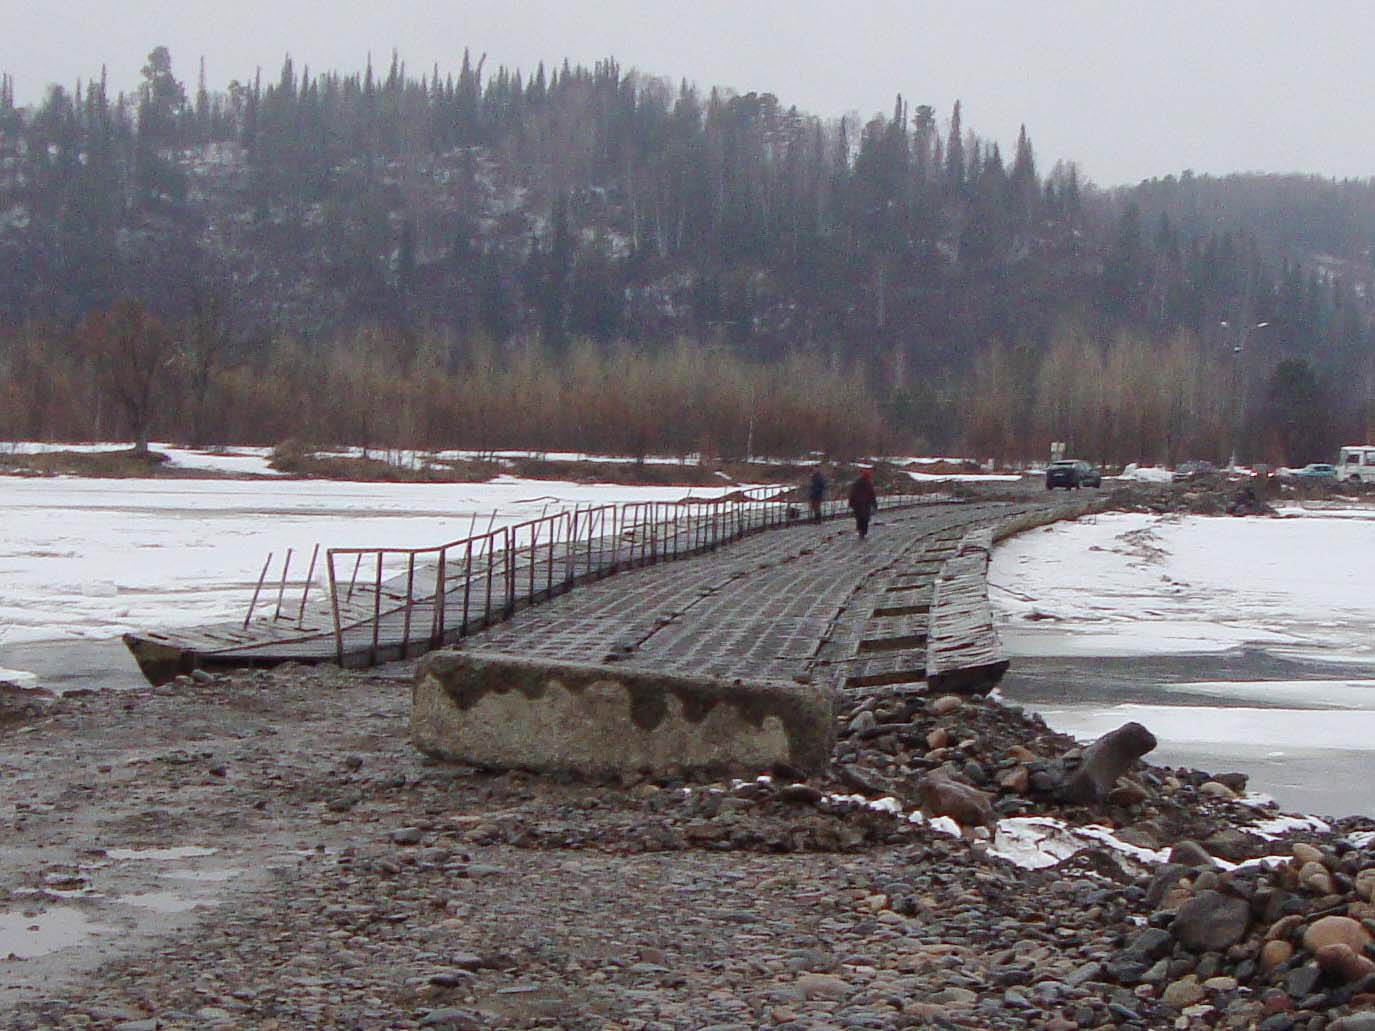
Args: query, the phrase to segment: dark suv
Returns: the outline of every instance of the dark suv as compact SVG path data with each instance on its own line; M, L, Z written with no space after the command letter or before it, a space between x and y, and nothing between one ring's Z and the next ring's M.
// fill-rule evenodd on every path
M1046 489L1050 490L1060 486L1066 489L1075 489L1086 486L1101 487L1101 472L1088 462L1080 460L1063 460L1050 463L1046 472Z

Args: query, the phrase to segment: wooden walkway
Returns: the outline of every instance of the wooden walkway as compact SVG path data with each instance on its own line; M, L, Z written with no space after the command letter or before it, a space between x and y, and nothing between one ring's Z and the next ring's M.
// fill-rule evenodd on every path
M968 502L922 506L880 514L867 540L858 540L849 524L799 525L746 541L709 556L664 568L640 570L582 588L556 603L523 612L464 645L471 652L583 664L615 664L648 671L729 679L816 682L854 690L910 684L914 691L927 690L929 637L938 576L953 562L971 530L987 537L1010 520L1047 520L1077 511L1074 506L1044 503ZM994 634L990 621L970 632Z
M1065 502L935 502L916 496L888 500L867 540L857 540L848 518L812 524L787 503L699 511L665 522L639 523L615 533L533 541L498 549L493 536L476 554L466 545L440 561L411 554L405 573L383 577L380 552L361 552L328 591L286 616L184 630L125 635L147 677L157 683L199 668L333 662L356 668L409 657L477 635L470 648L574 662L619 662L671 672L773 680L818 679L855 688L934 681L963 687L958 671L973 666L1001 676L983 572L996 530L1047 521L1084 508ZM829 516L846 514L833 504Z
M554 536L567 512L523 525L515 535L503 529L464 542L411 552L361 548L345 555L358 559L339 571L339 580L281 615L273 605L273 615L191 628L126 634L124 639L146 676L157 684L194 669L333 662L349 667L364 667L417 655L483 631L520 611L580 586L624 571L704 554L762 532L799 524L802 511L794 499L745 499L738 501L622 506L620 511L594 522L586 511L584 529ZM408 558L405 571L383 574L382 555ZM886 499L887 509L930 503L920 495ZM827 502L827 520L845 514L843 501ZM548 536L541 536L540 523L548 524Z

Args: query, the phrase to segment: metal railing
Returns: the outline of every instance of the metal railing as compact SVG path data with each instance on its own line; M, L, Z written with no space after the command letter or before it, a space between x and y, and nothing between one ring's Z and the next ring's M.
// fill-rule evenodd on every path
M638 502L567 509L435 546L419 548L327 548L323 562L337 662L344 666L347 654L366 653L369 663L435 649L508 617L519 608L547 600L581 583L625 570L711 550L755 532L810 518L809 506L793 486L774 486L735 491L718 499L691 499L675 502ZM846 501L836 498L823 502L822 517L829 518L847 511ZM311 577L307 578L296 614L298 626L303 625ZM290 556L283 569L275 622L281 615ZM900 495L882 499L883 508L900 507L914 498ZM268 571L266 564L244 624L247 628Z

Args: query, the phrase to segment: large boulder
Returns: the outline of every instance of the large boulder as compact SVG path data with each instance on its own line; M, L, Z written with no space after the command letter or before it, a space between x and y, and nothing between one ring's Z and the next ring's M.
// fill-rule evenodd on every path
M497 654L452 651L430 653L420 664L414 689L411 731L414 744L427 755L486 768L515 768L605 776L676 769L717 774L758 774L779 765L810 773L829 764L834 736L831 695L825 687L809 684L727 681L714 678L673 676L628 668L550 662Z
M952 780L934 771L922 778L917 785L918 796L924 809L933 817L947 816L963 827L995 827L996 818L989 795L979 789Z
M1360 954L1372 941L1372 936L1359 921L1346 916L1330 915L1314 921L1304 932L1303 943L1306 948L1315 953L1327 945L1343 943Z
M1245 936L1250 921L1250 908L1247 900L1215 891L1203 891L1189 899L1180 906L1171 929L1177 940L1187 948L1199 952L1222 951L1240 942Z
M1089 803L1105 799L1113 789L1120 777L1129 772L1138 760L1156 747L1157 741L1147 728L1137 722L1130 722L1102 736L1084 750L1081 764L1061 787L1059 794L1063 801L1078 803Z

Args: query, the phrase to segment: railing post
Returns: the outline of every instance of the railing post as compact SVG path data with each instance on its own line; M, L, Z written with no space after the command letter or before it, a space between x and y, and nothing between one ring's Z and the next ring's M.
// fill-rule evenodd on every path
M554 526L563 526L566 521L561 514L554 518L554 524L549 527L549 570L544 581L544 598L554 598L554 544L559 534L554 532Z
M351 601L352 594L356 585L357 577L360 570L363 555L361 551L356 554L355 568L352 575L348 594L345 600Z
M536 566L536 560L540 522L535 522L531 527L530 555L527 598L528 604L533 604L535 594Z
M587 574L590 580L594 572L593 563L593 538L597 525L604 523L604 511L599 511L595 521L589 514L588 523L587 560L586 564L587 568Z
M293 550L289 547L285 558L283 571L279 587L279 592L276 607L273 618L274 622L281 618L281 611Z
M468 632L470 609L470 601L472 581L472 555L473 545L471 537L467 543L466 548L464 582L464 590L462 620L460 628L460 637L466 636Z
M624 505L618 507L613 511L611 536L612 548L611 562L607 568L608 573L614 573L618 564L621 528L623 521L623 515Z
M373 635L371 655L371 664L376 664L378 660L377 655L380 639L381 596L383 563L384 553L380 548L377 553L373 615Z
M313 581L313 576L317 561L320 546L317 542L314 546L306 580L303 589L298 615L298 629L303 625L307 596Z
M431 649L442 646L446 620L446 597L447 593L446 572L447 548L440 547L438 554L434 603L432 618Z
M504 553L506 557L505 565L507 570L506 581L506 597L504 614L508 619L515 609L517 567L515 549L515 537L510 526L505 531L505 544Z
M405 658L409 656L410 631L412 619L414 578L415 572L415 553L411 552L408 557L407 586L407 599L403 619L402 649L400 657Z
M567 539L565 547L565 589L571 588L576 576L576 563L579 540L578 536L579 528L579 508L576 504L571 517L571 522L567 522Z
M259 577L250 605L242 627L246 630L249 624L267 572L274 554L269 553Z
M491 622L493 593L493 582L495 559L494 537L490 533L487 537L488 556L487 571L486 594L484 621L484 627L489 626Z
M342 668L344 664L344 655L343 638L337 593L338 589L335 572L333 548L327 551L327 571L336 644L336 656L338 665Z

